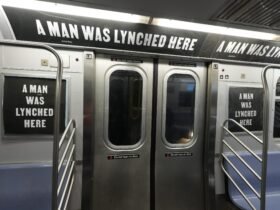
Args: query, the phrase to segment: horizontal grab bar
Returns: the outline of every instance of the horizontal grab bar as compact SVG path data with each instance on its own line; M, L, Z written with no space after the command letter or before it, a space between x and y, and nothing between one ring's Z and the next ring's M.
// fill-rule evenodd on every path
M71 193L75 179L75 175L73 175L69 189L69 190L66 197L65 204L63 210L66 210L68 206L69 201Z
M61 159L59 163L58 170L58 174L64 161L67 153L69 149L69 147L71 143L73 140L73 139L75 132L76 128L75 127L72 131L71 135L68 142L63 154Z
M235 151L234 150L224 139L223 142L233 153L234 154L235 154L240 161L256 176L260 182L262 180L259 174L255 171L252 168L239 154Z
M69 187L69 185L70 179L73 174L74 167L75 163L75 161L73 161L71 167L70 172L69 170L69 175L68 175L64 190L61 197L59 204L59 208L57 209L61 209L66 193L66 192Z
M74 120L72 119L71 119L68 124L59 142L59 149L60 149L65 139L67 134L69 131L72 124L73 124L73 129L77 128L76 127L76 124Z
M231 122L232 122L241 128L247 133L251 136L258 142L261 144L263 144L263 141L256 136L250 131L243 126L238 123L238 122L233 119L228 119L224 121L223 126L224 128L226 124L226 123Z
M255 207L247 197L244 192L240 189L232 177L228 174L223 165L222 163L221 166L221 167L223 171L233 184L245 200L253 210L257 210Z
M248 151L258 160L261 162L262 162L262 159L252 150L246 145L236 136L225 127L223 127L225 131L226 130L240 145L241 145Z
M241 178L247 185L255 194L259 199L261 198L260 195L255 189L249 182L241 173L228 158L223 154L222 153L223 158L229 163L234 170Z
M245 182L247 187L256 195L260 202L261 210L265 210L264 206L265 192L263 191L264 187L264 183L266 179L263 175L263 168L266 163L265 158L261 157L253 150L248 146L238 137L232 132L231 132L226 124L230 122L234 123L236 125L242 129L242 131L246 133L248 137L251 137L258 143L262 146L263 154L266 146L266 141L264 141L259 138L250 131L236 121L232 119L228 119L224 121L222 126L223 132L222 136L222 140L220 154L220 160L221 168L224 173L232 183L242 196L249 205L251 209L256 210L256 208L235 181L228 171L224 168L224 164L227 162L229 165L240 178L242 180ZM259 192L255 189L242 173L226 155L223 149L226 146L232 154L233 154L243 163L245 167L252 172L259 181L261 187L261 191ZM262 175L260 175L243 159L229 142L229 140L234 140L259 161L262 165ZM228 133L228 137L232 136L232 139L225 139L225 134Z
M68 172L68 168L70 164L70 160L71 161L75 148L75 145L73 145L70 153L68 159L66 166L63 172L63 174L60 181L57 194L59 195L62 185L63 185L66 174L67 170Z

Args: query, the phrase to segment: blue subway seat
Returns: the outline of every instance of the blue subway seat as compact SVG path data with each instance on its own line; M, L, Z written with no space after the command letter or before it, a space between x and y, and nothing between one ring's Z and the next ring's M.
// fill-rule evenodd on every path
M280 202L280 169L279 165L280 161L280 152L268 152L267 175L266 200L266 210L279 210ZM226 170L228 171L231 177L235 180L238 185L257 209L260 209L260 205L259 200L254 193L246 184L228 163L224 160ZM238 169L242 174L255 189L260 193L261 186L259 181L254 175L236 156L231 154L226 155L229 159ZM251 208L231 182L232 181L228 180L228 190L229 196L233 203L238 207L243 210L251 210ZM259 161L249 153L239 153L242 158L261 176L261 165Z
M51 165L47 164L2 164L0 167L0 209L3 210L51 210L51 175L52 169Z

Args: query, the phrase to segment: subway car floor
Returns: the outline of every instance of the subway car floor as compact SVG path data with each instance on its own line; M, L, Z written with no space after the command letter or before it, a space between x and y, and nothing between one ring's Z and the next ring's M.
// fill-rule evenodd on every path
M216 198L216 210L239 210L239 208L238 208L234 205L232 203L229 199L229 198L224 195L217 195Z

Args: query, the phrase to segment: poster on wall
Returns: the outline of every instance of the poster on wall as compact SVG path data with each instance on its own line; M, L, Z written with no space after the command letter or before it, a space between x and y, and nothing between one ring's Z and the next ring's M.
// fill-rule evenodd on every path
M229 90L229 118L233 119L250 131L262 131L263 109L263 88L245 87L231 87ZM229 130L233 132L239 132L243 130L238 126L233 123L229 123Z
M6 135L51 135L54 131L54 115L55 93L55 89L56 83L55 79L40 78L22 77L5 76L4 85L3 111L4 133ZM62 131L65 127L65 112L66 82L64 79L62 83L61 102L60 128Z

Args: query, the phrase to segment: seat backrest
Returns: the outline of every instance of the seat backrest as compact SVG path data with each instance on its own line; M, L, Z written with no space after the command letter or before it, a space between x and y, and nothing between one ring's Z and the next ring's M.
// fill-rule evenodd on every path
M280 152L268 152L267 169L267 184L266 188L267 194L271 193L280 192L280 178L279 180L280 168L279 164L280 160ZM255 189L259 192L261 186L259 181L254 175L236 156L231 154L227 154L227 156L230 160L241 173ZM229 173L234 179L245 194L249 196L256 196L249 188L246 184L228 163L225 160L225 167ZM239 155L261 176L261 163L254 157L248 153L240 153ZM228 183L228 191L230 196L240 196L240 194L230 181Z
M51 210L51 173L52 169L51 165L47 164L7 164L3 165L0 165L0 209L15 210Z

